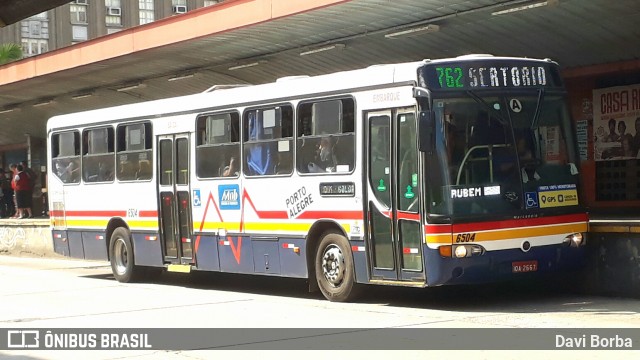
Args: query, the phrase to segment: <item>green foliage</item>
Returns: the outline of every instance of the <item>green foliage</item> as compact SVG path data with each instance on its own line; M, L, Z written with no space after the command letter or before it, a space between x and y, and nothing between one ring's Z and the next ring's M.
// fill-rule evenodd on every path
M4 64L21 59L22 57L22 50L20 46L16 44L2 44L0 47L0 65Z

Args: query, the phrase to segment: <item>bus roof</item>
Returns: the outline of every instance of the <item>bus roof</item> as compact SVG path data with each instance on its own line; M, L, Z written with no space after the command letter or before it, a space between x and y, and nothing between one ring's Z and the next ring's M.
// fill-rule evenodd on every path
M183 96L143 102L61 115L50 118L47 124L47 132L60 127L89 125L93 123L122 120L130 118L153 118L175 114L206 111L213 108L233 107L243 103L270 102L284 101L291 98L297 98L325 93L334 93L351 89L372 87L397 83L415 82L417 78L417 68L430 63L461 61L509 59L515 61L549 61L544 60L516 58L494 57L490 55L467 55L462 57L392 64L374 65L362 69L352 70L316 76L291 76L281 79L272 83L223 89Z

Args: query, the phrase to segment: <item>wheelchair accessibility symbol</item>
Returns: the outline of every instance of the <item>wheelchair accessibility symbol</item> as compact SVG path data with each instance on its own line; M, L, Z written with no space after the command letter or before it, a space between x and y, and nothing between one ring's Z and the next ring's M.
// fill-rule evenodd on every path
M193 206L196 207L200 207L202 202L201 199L200 193L200 189L194 189L193 192Z
M535 192L526 192L525 195L525 204L527 209L531 208L535 208L539 207L538 201L537 198L537 193Z

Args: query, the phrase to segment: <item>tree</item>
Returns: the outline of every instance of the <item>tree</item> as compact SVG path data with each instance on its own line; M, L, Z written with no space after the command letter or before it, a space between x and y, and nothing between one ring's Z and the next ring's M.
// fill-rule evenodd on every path
M22 58L22 51L21 47L16 44L10 44L6 44L0 45L0 65L2 65L14 61L18 60Z

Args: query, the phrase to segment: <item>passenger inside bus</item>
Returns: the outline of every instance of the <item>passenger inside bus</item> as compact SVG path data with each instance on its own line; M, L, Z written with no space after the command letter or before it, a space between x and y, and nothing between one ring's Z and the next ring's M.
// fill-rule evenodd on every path
M221 175L224 177L229 177L238 176L239 171L236 158L232 156L229 161L229 164L226 166L224 168Z
M134 167L131 161L127 160L125 161L121 161L118 165L118 179L121 180L132 180L136 178L135 175L136 172Z
M333 142L331 137L323 137L320 142L316 151L316 155L313 162L309 163L309 172L336 172L336 159L333 148Z
M109 181L113 180L113 170L112 166L109 162L99 161L92 159L92 161L88 160L84 162L83 168L85 172L85 181L90 182L102 182Z
M79 182L80 178L79 168L75 162L75 160L69 160L68 164L65 166L58 162L56 164L58 175L61 180L66 183L74 183Z
M138 164L138 169L135 176L136 180L146 180L151 179L152 172L151 165L149 161L150 160L140 160Z

